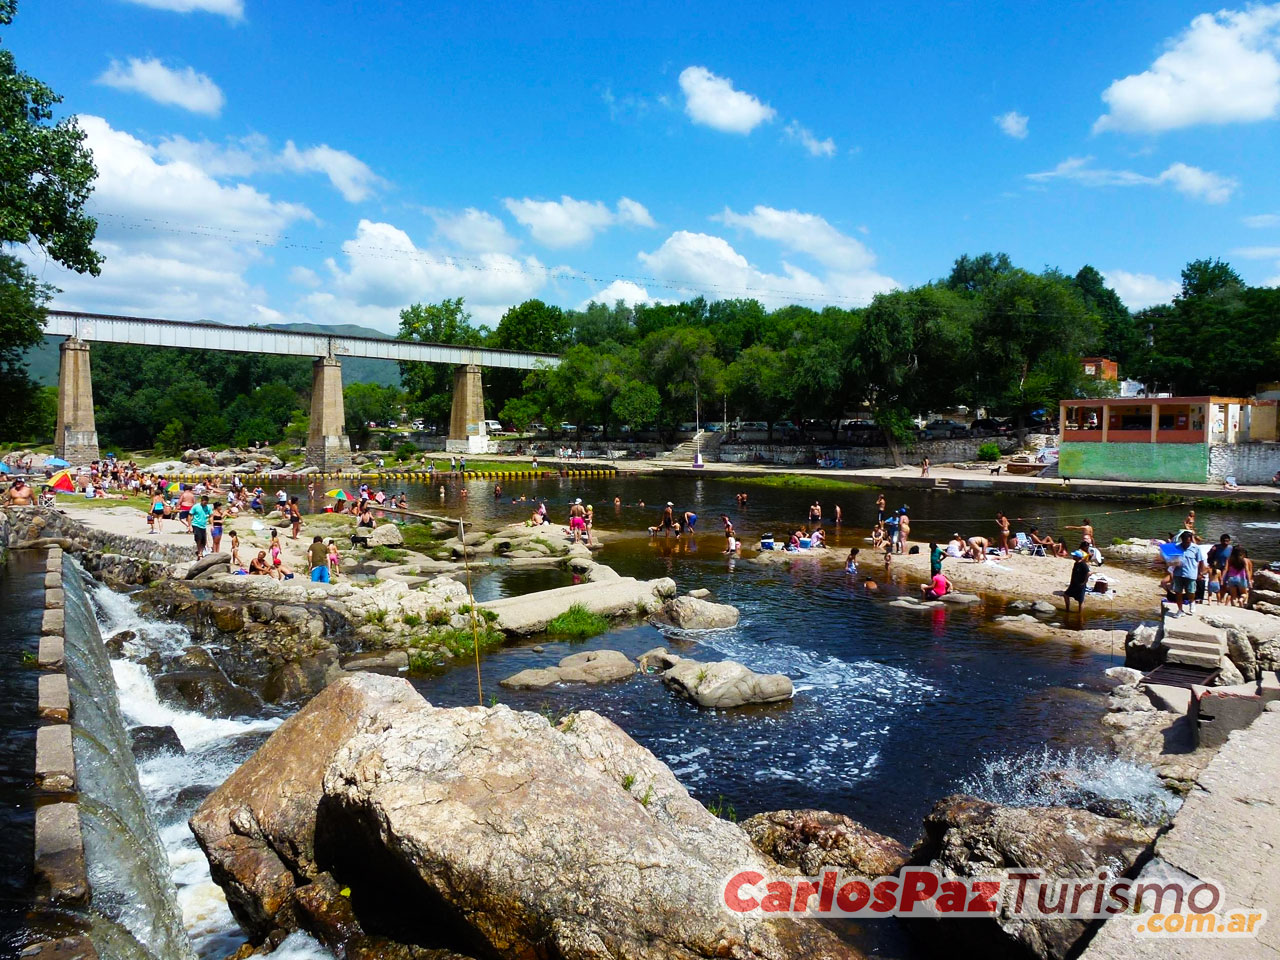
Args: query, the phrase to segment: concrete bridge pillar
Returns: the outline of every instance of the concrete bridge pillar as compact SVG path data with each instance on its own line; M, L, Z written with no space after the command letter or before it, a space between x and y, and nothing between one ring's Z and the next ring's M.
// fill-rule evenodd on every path
M446 449L451 452L483 453L488 451L488 442L485 421L481 368L473 364L458 367L455 371L449 436L446 442Z
M86 463L99 458L90 369L89 343L69 337L60 345L60 368L55 447L55 455L75 465Z
M308 439L305 461L306 465L316 467L323 471L339 469L349 464L352 457L349 438L345 433L345 419L340 360L330 356L315 359L313 366L313 385Z

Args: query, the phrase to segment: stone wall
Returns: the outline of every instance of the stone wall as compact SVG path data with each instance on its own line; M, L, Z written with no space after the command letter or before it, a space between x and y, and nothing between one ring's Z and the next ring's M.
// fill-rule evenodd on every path
M9 548L26 541L42 539L65 541L74 547L82 565L97 577L113 584L132 584L147 583L163 575L171 564L194 560L194 544L189 548L156 543L145 536L133 537L92 529L56 509L29 507L9 507L2 510L4 519L0 526L0 534Z
M1059 473L1063 478L1167 482L1205 483L1209 476L1209 447L1200 443L1135 443L1065 442L1060 447Z
M1233 476L1238 484L1268 484L1280 466L1280 442L1252 442L1239 444L1224 444L1211 446L1209 452L1209 479L1214 482L1222 482L1229 476Z
M886 447L861 447L845 448L820 445L782 445L759 443L725 443L720 448L718 461L737 463L770 463L815 466L820 456L843 460L845 468L886 467L895 465L892 451ZM920 441L910 448L900 448L899 455L901 463L918 464L924 456L929 458L932 464L976 461L978 450L983 444L993 442L1000 446L1002 453L1012 452L1017 446L1014 440L1001 438Z

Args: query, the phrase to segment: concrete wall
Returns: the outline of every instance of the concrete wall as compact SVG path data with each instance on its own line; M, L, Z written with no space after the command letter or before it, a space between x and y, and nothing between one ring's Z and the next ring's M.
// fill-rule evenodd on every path
M1209 476L1209 448L1203 444L1179 444L1067 442L1060 445L1059 475L1063 477L1091 479L1172 482L1205 483Z
M1268 484L1280 466L1280 442L1257 442L1229 445L1215 445L1209 448L1209 473L1211 482L1222 482L1227 476L1233 476L1238 484Z
M892 452L886 447L857 447L847 448L818 445L777 445L750 443L725 444L720 447L719 462L750 463L755 462L814 466L819 457L829 455L844 462L846 468L877 467L894 466ZM901 447L899 453L902 463L918 464L926 455L933 464L963 462L976 460L978 450L983 443L995 442L1007 453L1015 447L1013 441L989 438L927 441L919 442L909 449Z

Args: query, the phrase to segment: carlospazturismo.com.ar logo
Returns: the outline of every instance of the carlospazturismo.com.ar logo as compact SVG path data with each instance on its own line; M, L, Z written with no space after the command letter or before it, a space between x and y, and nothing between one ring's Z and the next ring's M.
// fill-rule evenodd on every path
M1255 937L1267 918L1264 910L1224 909L1226 892L1221 882L1191 878L1129 879L1103 871L1088 877L1055 877L1036 869L1012 870L974 877L950 877L930 867L904 867L895 875L871 879L830 869L817 876L767 876L755 870L743 870L727 878L722 885L723 905L731 913L818 918L852 918L901 917L914 918L982 917L1103 920L1127 916L1135 920L1135 935L1147 937Z

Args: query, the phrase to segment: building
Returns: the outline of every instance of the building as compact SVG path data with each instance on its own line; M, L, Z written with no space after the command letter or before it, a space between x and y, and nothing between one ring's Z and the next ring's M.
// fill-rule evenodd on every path
M1203 483L1221 483L1231 476L1240 484L1268 482L1280 467L1280 447L1275 434L1275 400L1204 396L1200 397L1100 398L1063 401L1060 405L1059 474L1066 478Z
M1097 379L1113 381L1119 381L1118 362L1106 358L1098 357L1087 357L1081 359L1082 368L1085 376Z

